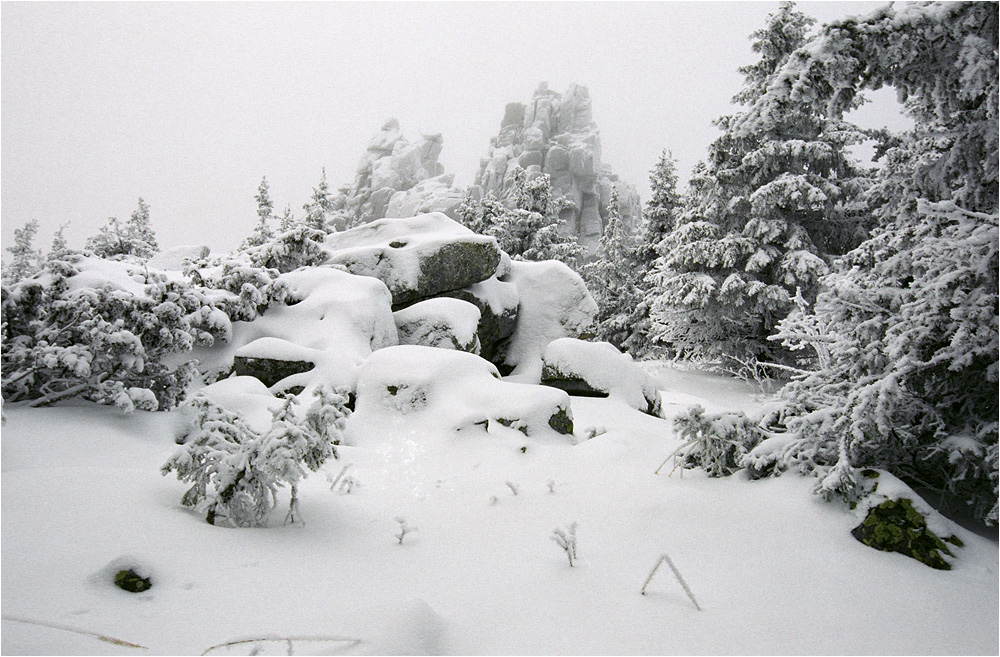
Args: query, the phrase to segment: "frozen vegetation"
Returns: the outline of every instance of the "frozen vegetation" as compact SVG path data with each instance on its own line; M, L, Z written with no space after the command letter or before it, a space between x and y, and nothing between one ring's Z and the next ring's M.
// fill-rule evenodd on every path
M821 27L786 2L752 38L760 60L741 69L745 86L683 194L668 151L653 167L647 206L603 165L587 89L574 85L563 96L540 86L531 105L510 104L473 188L460 193L438 163L440 134L409 143L392 120L370 142L353 183L332 194L324 173L301 217L274 214L266 177L257 189L258 223L237 250L219 255L200 245L159 248L144 200L126 222L113 218L78 251L59 232L47 256L32 244L38 224L24 225L6 252L2 285L3 652L7 654L997 654L998 642L997 10L993 3L899 5ZM899 134L861 129L844 120L863 90L894 86L916 128ZM848 150L863 139L876 141L882 164L866 169Z

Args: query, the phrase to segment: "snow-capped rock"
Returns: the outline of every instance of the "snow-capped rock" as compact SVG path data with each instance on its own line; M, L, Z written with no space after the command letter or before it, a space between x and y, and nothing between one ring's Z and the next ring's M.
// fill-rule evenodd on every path
M607 209L612 189L617 188L623 221L634 231L638 229L641 213L639 197L634 187L621 181L601 160L601 147L599 131L592 119L592 105L587 87L573 84L564 95L550 90L546 83L541 83L529 104L511 103L506 106L499 135L491 140L489 155L482 160L472 193L479 198L489 191L504 200L512 190L514 166L519 166L527 171L529 178L546 173L551 177L553 196L565 196L573 205L562 212L562 216L571 232L593 253L596 249L607 220Z
M566 337L586 337L592 331L598 308L581 277L566 265L557 261L515 261L504 281L511 283L516 287L519 299L519 305L516 328L510 340L505 361L505 369L510 368L519 381L538 384L542 370L542 354L546 346L554 340Z
M375 425L388 432L406 430L418 425L431 426L450 431L480 430L490 432L513 428L530 437L552 432L572 434L572 416L568 394L555 388L502 381L495 366L478 356L465 352L409 345L381 349L371 355L359 371L356 408L348 423L365 427L368 434Z
M480 310L480 318L477 333L481 347L479 354L484 358L496 364L502 362L505 352L505 341L516 328L519 297L516 286L512 283L500 281L496 276L461 289L442 293L443 296L453 297L474 305ZM510 261L508 257L506 273L509 273Z
M178 246L165 249L155 254L146 262L146 266L151 269L155 269L175 271L183 271L186 261L193 261L206 258L210 255L210 247L203 245L193 245L189 246Z
M627 354L622 353L608 342L591 343L571 338L562 338L553 341L547 345L542 355L543 367L540 383L561 389L571 394L617 398L635 409L659 417L661 410L661 401L659 392L652 378Z
M474 304L455 298L432 298L414 304L394 313L400 345L418 345L448 349L455 349L476 354L480 354L480 342L477 332L480 322L480 311Z
M493 276L502 260L495 238L478 235L439 212L408 218L386 218L356 227L347 231L330 234L326 239L325 247L329 253L328 264L342 265L353 274L375 277L383 281L391 292L394 305L405 304L447 291L460 289Z

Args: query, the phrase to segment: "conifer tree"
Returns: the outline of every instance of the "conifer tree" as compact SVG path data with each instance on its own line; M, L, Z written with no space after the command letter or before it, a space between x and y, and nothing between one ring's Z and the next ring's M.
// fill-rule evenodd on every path
M69 252L68 244L64 234L65 230L69 223L67 222L60 225L54 234L49 254L46 257L46 262L50 263L54 260L65 257Z
M785 467L804 464L823 475L820 490L850 497L857 489L856 467L884 467L906 481L967 504L974 515L988 524L997 522L998 468L998 227L998 19L996 3L956 2L887 7L862 18L850 18L825 26L813 47L796 53L744 123L764 123L769 113L789 102L810 102L818 110L836 116L848 109L862 89L893 85L916 126L881 145L885 163L872 190L877 224L870 238L847 255L838 269L823 279L823 290L813 307L806 306L781 324L778 336L788 346L814 356L809 368L784 389L785 423L795 439L781 454Z
M598 338L611 343L620 350L626 349L626 343L635 331L636 310L642 302L643 292L640 286L642 275L639 259L639 247L636 239L626 227L621 217L620 206L617 188L613 188L608 207L608 222L601 237L595 259L584 267L583 274L586 283L599 308L596 331Z
M33 246L34 239L39 227L37 220L32 220L19 229L14 230L14 246L5 249L11 256L9 264L3 268L3 283L11 285L31 276L39 271L41 267L41 252Z
M745 363L786 359L779 345L768 341L777 323L791 311L796 293L810 303L815 299L819 277L826 273L830 256L842 253L858 241L857 199L867 183L866 173L855 168L845 148L863 139L862 131L843 121L825 118L804 102L790 102L776 107L754 125L740 121L744 114L722 117L716 122L724 133L712 144L707 165L692 177L688 208L661 244L662 257L656 273L658 293L652 313L656 338L681 355L721 358L726 367L742 369ZM811 20L787 1L770 17L766 27L752 34L759 62L742 68L745 85L734 101L746 105L755 104L773 81L776 72L794 50L805 43Z
M108 223L100 229L99 233L86 241L85 248L99 257L120 259L124 257L130 257L145 261L159 250L155 235L150 224L150 209L143 199L139 198L138 207L132 214L129 220L123 224L115 217L109 218Z
M334 200L331 194L324 167L322 171L322 177L318 187L314 188L310 201L303 206L306 211L305 224L311 228L327 232L331 232L328 219L334 211Z
M257 202L257 207L258 221L251 236L246 239L243 244L243 248L261 245L269 240L274 236L270 226L273 216L273 203L270 198L269 193L269 188L265 175L262 179L258 189L258 193L254 197Z

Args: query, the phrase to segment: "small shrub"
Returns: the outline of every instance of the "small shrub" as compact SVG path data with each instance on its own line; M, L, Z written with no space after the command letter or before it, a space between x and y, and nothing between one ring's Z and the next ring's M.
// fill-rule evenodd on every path
M742 468L744 456L762 440L763 436L758 424L742 413L706 414L702 406L694 406L685 414L677 416L674 421L674 429L685 442L668 459L675 457L676 467L692 468L701 467L712 477L727 476Z
M901 498L894 500L887 500L871 509L863 522L852 531L852 535L863 544L880 550L897 552L917 560L933 568L950 571L951 566L942 555L954 556L945 543L946 541L960 547L964 544L954 534L943 540L929 530L925 519L913 506L909 499Z

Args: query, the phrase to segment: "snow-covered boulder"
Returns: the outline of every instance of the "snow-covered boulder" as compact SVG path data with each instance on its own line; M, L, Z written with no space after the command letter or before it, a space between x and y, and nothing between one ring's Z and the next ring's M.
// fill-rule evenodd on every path
M659 417L661 410L661 398L653 379L627 354L622 353L608 342L591 343L571 338L561 338L548 344L543 353L541 384L558 388L572 394L615 398L638 410Z
M289 376L310 371L315 368L316 350L309 349L278 338L266 337L254 341L237 350L234 359L234 373L238 376L253 376L266 386L271 387Z
M491 362L500 363L505 355L505 340L515 331L519 304L519 298L516 286L511 283L500 281L495 276L459 290L442 293L444 296L453 297L475 305L480 310L480 318L477 333L481 347L480 355ZM506 265L509 274L510 261L508 257Z
M155 254L146 262L146 266L151 269L155 269L175 271L183 271L187 261L194 261L206 258L210 255L210 247L203 245L193 245L189 246L180 246L168 248Z
M414 304L394 313L400 345L419 345L464 351L476 354L480 353L480 342L477 332L480 321L480 310L474 305L456 298L432 298Z
M405 304L447 291L460 289L493 276L501 262L501 253L494 238L478 235L442 213L436 212L408 218L381 219L343 232L333 233L326 238L325 247L329 254L328 263L344 266L351 273L381 279L391 291L394 305Z
M280 390L303 387L309 391L320 383L353 388L358 366L375 350L398 344L398 338L391 308L391 296L385 285L375 278L357 276L329 267L311 267L284 274L276 279L288 289L286 305L274 305L252 322L235 322L232 339L223 354L211 354L223 367L227 358L232 364L236 357L315 364L315 368L285 377L275 384Z
M554 431L563 434L572 434L572 417L568 394L553 388L502 381L495 366L480 357L465 352L406 345L377 350L362 366L358 376L356 409L350 421L368 427L369 434L373 425L388 431L407 431L418 423L438 429L458 431L479 427L487 431L514 428L530 437Z
M566 337L585 338L592 332L598 308L580 276L566 265L557 261L514 261L505 281L513 284L518 291L519 305L516 327L508 345L505 365L518 380L529 383L539 383L542 371L542 354L546 346L554 340Z

